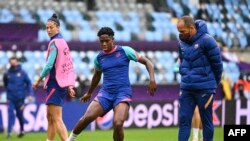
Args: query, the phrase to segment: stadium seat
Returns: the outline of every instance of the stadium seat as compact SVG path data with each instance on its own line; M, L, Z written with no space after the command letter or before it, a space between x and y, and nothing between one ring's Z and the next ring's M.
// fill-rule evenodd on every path
M24 7L23 6L20 10L20 14L25 23L36 23L36 22L32 17L32 15L30 11Z
M8 23L14 20L15 16L14 15L9 9L5 8L1 9L0 10L0 23Z
M177 19L190 10L189 16L196 17L199 8L199 4L189 0L180 0L178 3L173 0L164 0L168 11L166 12L159 11L154 9L152 4L148 2L142 3L135 0L118 1L112 0L102 0L96 1L96 7L92 10L88 10L88 4L84 1L63 1L41 0L32 1L18 0L12 0L8 1L4 1L2 9L0 9L0 23L6 23L19 22L20 16L23 23L36 23L44 25L54 12L59 13L61 34L67 42L73 41L88 42L93 42L98 41L96 33L100 27L107 26L112 27L115 32L115 41L129 42L135 40L154 42L168 41L177 37L179 33L176 27ZM235 49L235 47L244 51L248 49L250 44L249 40L250 32L249 16L250 14L249 8L250 0L245 0L244 2L232 0L224 0L224 4L219 4L212 2L206 4L209 17L207 23L208 32L224 45L231 49ZM180 82L180 75L175 76L176 68L176 61L178 56L178 52L169 52L167 46L165 51L140 51L140 54L147 56L153 62L156 67L156 79L161 84L174 83L174 81ZM83 51L73 51L72 57L73 57L76 72L87 77L88 81L92 79L92 72L94 59L98 52L91 50ZM32 69L30 74L34 79L38 76L39 71L45 63L45 57L46 51L33 51L26 50L22 53L27 59L23 66L27 70ZM148 73L144 66L136 63L131 63L130 74L131 84L144 84L148 77ZM8 63L8 59L14 55L20 56L21 53L16 53L12 50L8 51L0 51L0 58L1 62L0 67L6 68ZM232 73L231 78L234 82L237 79L240 71L235 64L225 63L225 71ZM38 31L38 42L46 42L50 40L44 27L40 27ZM238 47L235 46L235 39L239 40ZM135 71L141 71L140 78ZM32 67L30 64L34 64ZM189 8L188 10L184 8Z

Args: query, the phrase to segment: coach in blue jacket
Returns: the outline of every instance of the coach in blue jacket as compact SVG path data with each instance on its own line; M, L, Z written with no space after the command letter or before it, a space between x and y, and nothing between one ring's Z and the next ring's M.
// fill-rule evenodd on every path
M190 135L192 119L193 113L196 105L198 105L203 127L203 141L213 141L214 127L212 119L212 114L213 96L216 92L217 87L221 81L221 77L223 69L221 57L219 48L214 38L207 33L207 27L205 21L199 20L194 21L190 16L184 16L179 19L177 24L177 28L179 32L179 52L180 64L179 71L181 75L180 92L179 102L180 104L179 121L180 119L179 127L180 125L179 134L179 141L187 141Z
M3 78L4 86L7 92L8 108L8 136L9 138L15 121L15 117L14 110L15 108L17 118L18 118L20 125L20 133L17 137L21 137L25 134L23 132L24 130L24 120L23 116L24 102L27 92L29 95L28 99L31 100L33 96L33 92L31 82L27 74L21 69L21 65L18 64L17 58L13 57L9 59L10 66L9 70L5 73Z

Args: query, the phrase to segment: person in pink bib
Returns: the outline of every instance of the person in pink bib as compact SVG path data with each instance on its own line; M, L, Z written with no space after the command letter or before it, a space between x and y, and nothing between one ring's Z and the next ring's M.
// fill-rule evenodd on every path
M59 32L60 30L60 23L55 13L51 18L49 18L46 24L46 29L49 36L51 40L48 46L46 61L46 64L42 71L38 80L34 82L33 87L35 89L37 89L41 81L45 78L44 85L45 90L46 88L47 94L46 100L47 110L47 118L48 122L47 137L47 141L53 141L57 132L61 140L61 141L65 141L68 137L68 133L65 125L62 118L62 107L64 98L68 93L71 97L75 97L75 92L73 88L75 84L75 74L72 59L69 48L65 40L64 40Z

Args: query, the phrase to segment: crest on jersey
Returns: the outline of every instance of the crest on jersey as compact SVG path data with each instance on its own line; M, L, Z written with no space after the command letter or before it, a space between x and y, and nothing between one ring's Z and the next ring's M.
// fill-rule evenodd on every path
M116 57L120 57L121 55L120 51L119 53L118 51L116 54Z
M196 50L199 46L199 44L195 44L194 47Z
M21 77L21 73L17 73L17 77Z

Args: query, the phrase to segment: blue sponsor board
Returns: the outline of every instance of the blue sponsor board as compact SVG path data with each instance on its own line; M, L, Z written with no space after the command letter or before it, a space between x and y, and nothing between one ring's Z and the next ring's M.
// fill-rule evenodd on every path
M166 101L133 101L130 108L128 116L124 124L124 128L152 128L163 127L178 126L178 100L170 100ZM250 125L250 100L234 100L230 101L220 100L215 100L213 106L213 122L215 126L232 125ZM38 104L32 103L34 104L27 104L24 110L24 115L25 121L24 128L25 132L42 132L47 130L46 106L44 103ZM86 111L87 107L89 103L85 104L78 101L72 102L65 102L63 106L63 119L68 130L71 131L80 118L83 116ZM113 110L112 110L103 117L98 117L96 121L92 122L87 128L86 130L93 130L98 129L105 130L113 128ZM8 109L7 104L0 104L0 131L7 128L8 118ZM19 128L19 124L17 118L14 127L14 131L18 132Z
M48 124L46 116L46 105L44 104L28 104L25 106L24 113L24 117L25 121L24 128L25 132L43 132L47 130ZM85 112L87 108L88 104L84 104L79 102L65 102L63 106L63 119L66 126L69 131L73 129L73 128L77 122ZM7 104L0 104L0 129L5 130L7 129L8 117L8 109ZM18 132L19 130L19 124L17 119L16 117L15 123L13 128L14 132ZM94 126L90 126L94 123L92 123L85 129L87 130L91 130L91 127L94 129Z

